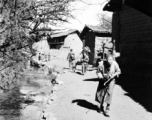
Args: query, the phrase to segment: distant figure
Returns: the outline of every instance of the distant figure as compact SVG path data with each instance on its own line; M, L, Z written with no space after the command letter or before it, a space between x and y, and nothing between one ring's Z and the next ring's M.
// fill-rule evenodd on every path
M86 72L88 67L89 57L87 52L85 51L83 51L81 60L82 64L82 74L83 76Z
M47 119L44 109L40 115L40 119L38 120L47 120Z
M53 85L58 84L57 78L58 76L57 72L50 68L49 67L48 76L52 85L55 86Z
M117 62L115 61L113 56L112 55L108 55L106 61L101 61L99 64L97 71L97 75L100 80L99 79L99 84L97 89L96 96L95 100L100 103L100 105L99 112L103 112L105 116L111 116L109 115L110 105L111 103L113 90L115 85L115 81L116 77L118 77L121 73L121 71ZM107 105L105 111L103 105L104 103L104 101Z
M70 51L67 57L67 61L69 62L69 67L74 73L76 69L75 56L75 52L74 54L73 49L70 49Z

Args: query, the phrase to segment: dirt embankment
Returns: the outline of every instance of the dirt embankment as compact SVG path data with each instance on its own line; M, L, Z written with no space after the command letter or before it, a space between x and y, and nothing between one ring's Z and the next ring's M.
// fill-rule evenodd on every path
M26 71L25 75L23 76L18 85L13 89L9 91L1 91L0 96L0 120L17 120L15 119L24 120L40 120L42 116L47 116L47 118L52 119L50 120L54 119L51 112L50 111L46 111L48 106L54 101L54 98L57 87L56 89L56 85L51 84L52 76L45 74L48 72L48 68L46 67L41 67L43 68L35 69L37 68L32 68ZM58 85L63 83L59 81ZM59 69L57 66L56 69L58 68Z

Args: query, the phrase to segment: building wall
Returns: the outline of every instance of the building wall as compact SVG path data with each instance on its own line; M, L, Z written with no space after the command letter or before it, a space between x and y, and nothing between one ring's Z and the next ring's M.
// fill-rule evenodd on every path
M50 49L60 49L62 46L64 42L65 36L62 36L62 37L48 38L47 40L50 47Z
M94 55L95 41L95 33L90 31L90 32L87 33L85 39L85 46L88 46L90 48L91 52L89 55L89 60L90 58L89 63L92 64L93 64L94 59Z
M112 38L116 40L116 50L120 52L121 54L121 56L119 60L120 66L122 70L122 73L130 76L147 77L151 77L152 73L152 48L152 18L128 6L124 5L123 4L123 9L121 12L117 12L113 14L113 18L112 27L113 28L112 33Z
M78 58L79 57L81 52L82 52L83 44L83 43L77 33L74 33L69 35L65 38L63 47L70 48L72 48L74 53L75 53L76 58Z
M90 48L91 52L89 55L90 60L89 63L92 64L93 64L94 61L95 63L96 55L96 48L97 50L96 46L97 48L96 44L96 40L95 42L97 36L98 37L103 37L102 40L105 39L110 39L111 38L111 34L109 33L98 33L90 31L86 34L85 40L84 44L85 42L85 46L88 46Z

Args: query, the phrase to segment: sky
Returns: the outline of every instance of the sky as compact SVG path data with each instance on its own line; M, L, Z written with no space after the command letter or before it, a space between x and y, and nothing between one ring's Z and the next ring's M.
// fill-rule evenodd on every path
M99 23L99 22L97 18L97 14L101 14L103 13L109 15L107 16L112 16L112 12L104 11L103 10L104 5L107 3L107 0L84 0L85 2L90 3L92 4L90 5L86 4L82 2L79 2L72 4L72 8L74 8L75 9L73 13L72 13L75 17L75 19L69 19L70 24L67 24L66 27L69 28L73 29L77 29L81 31L85 25L85 24L92 25L98 25Z

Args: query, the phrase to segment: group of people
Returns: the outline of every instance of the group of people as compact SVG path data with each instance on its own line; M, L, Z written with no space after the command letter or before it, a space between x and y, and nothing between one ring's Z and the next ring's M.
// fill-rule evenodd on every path
M101 113L105 114L104 115L109 117L111 115L109 114L112 98L112 96L115 84L116 79L118 78L121 73L121 71L118 64L115 59L115 58L112 54L108 54L107 56L106 54L106 60L103 60L99 61L96 74L97 74L98 80L99 78L99 83L97 89L95 97L95 100L100 104L98 108L98 112ZM82 56L80 61L82 62L82 75L83 73L83 76L87 69L89 59L88 52L86 52L85 49L82 53ZM72 49L71 49L69 54L67 60L69 60L69 66L75 73L76 67L76 63L75 54L74 54ZM106 108L103 107L107 106L106 107Z
M89 51L85 50L85 47L81 54L80 56L82 56L78 59L80 60L76 59L75 52L74 54L73 49L70 49L70 51L67 57L67 61L69 62L69 68L74 72L76 72L76 67L78 62L81 62L82 68L82 74L83 76L86 72L88 67L89 57L88 52Z

